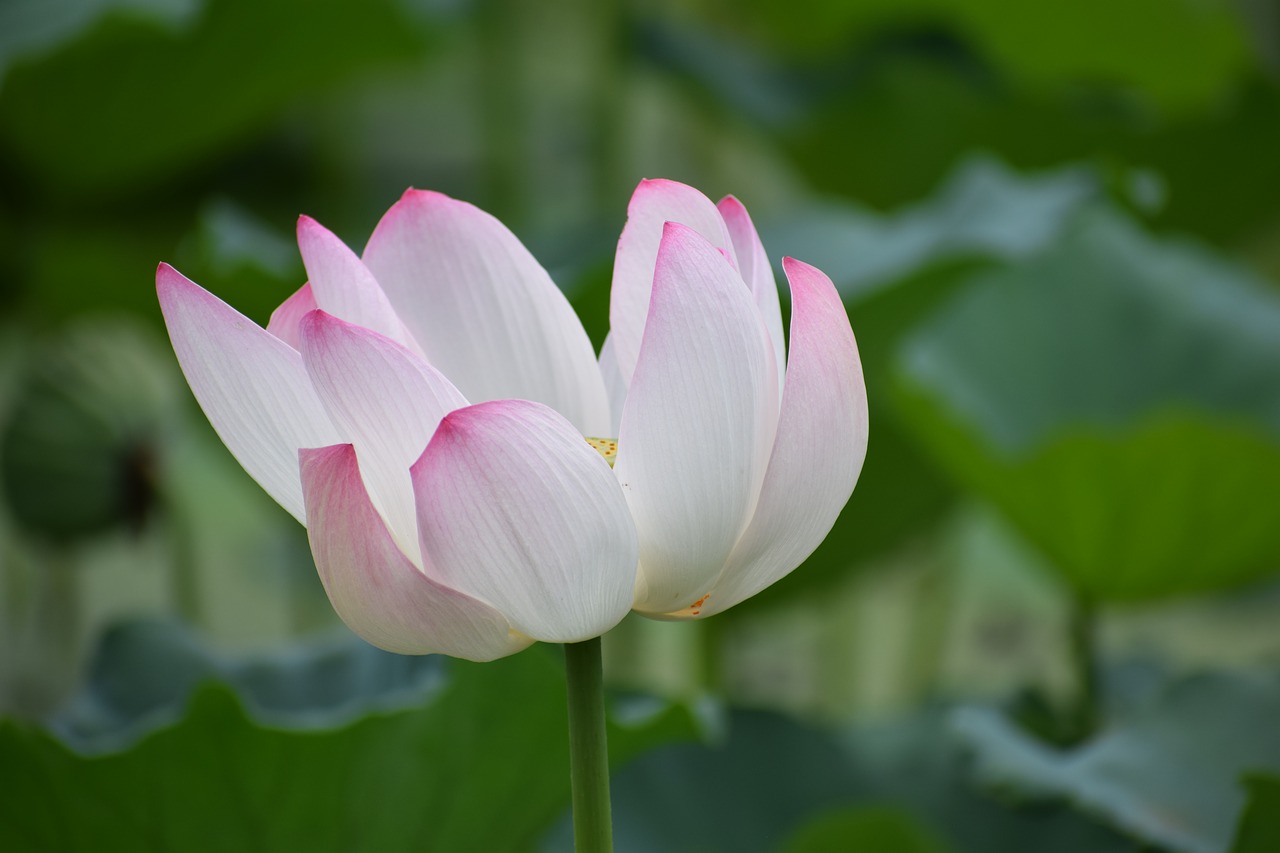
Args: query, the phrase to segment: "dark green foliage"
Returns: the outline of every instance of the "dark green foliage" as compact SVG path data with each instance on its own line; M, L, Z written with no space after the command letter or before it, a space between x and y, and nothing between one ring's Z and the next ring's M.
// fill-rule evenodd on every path
M354 5L338 0L287 0L263 3L252 0L207 0L195 14L175 25L136 16L110 15L50 58L10 70L0 91L0 140L43 189L76 196L97 192L134 193L198 167L202 160L221 154L278 119L281 110L302 97L315 95L371 68L412 58L421 50L426 36L398 3L381 0Z
M227 688L210 684L193 694L185 717L123 753L83 758L41 731L12 723L0 724L0 822L8 839L29 851L241 850L522 851L568 806L567 733L563 707L563 675L545 650L537 649L489 665L455 664L451 684L423 709L374 714L339 729L289 730L263 727L250 719ZM611 759L619 764L661 742L692 735L692 724L686 712L668 707L632 726L610 728Z
M869 806L860 808L839 809L819 816L801 828L791 839L785 849L786 853L845 853L850 850L863 849L887 853L945 853L947 847L922 828L907 814L894 808Z
M1101 599L1134 599L1233 585L1273 569L1280 550L1280 300L1246 275L1188 246L1151 240L1110 214L1088 217L1061 246L1007 270L975 277L962 293L915 334L900 360L901 401L914 429L960 482L1000 506L1079 591Z
M1007 791L1017 799L1065 799L1116 828L1172 850L1225 851L1244 803L1245 791L1236 783L1244 773L1280 770L1280 731L1270 724L1280 712L1280 686L1274 678L1218 674L1178 682L1133 707L1117 709L1097 737L1071 750L1056 750L1025 735L994 711L968 708L957 713L954 728L975 753L977 777L985 784Z
M1249 800L1238 827L1231 853L1267 853L1280 847L1280 777L1272 775L1250 775L1244 780L1249 794Z

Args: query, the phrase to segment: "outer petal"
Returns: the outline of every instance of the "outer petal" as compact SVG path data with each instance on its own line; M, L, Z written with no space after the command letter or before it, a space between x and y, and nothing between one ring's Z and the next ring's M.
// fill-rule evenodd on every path
M354 632L376 646L402 654L442 653L480 662L515 653L533 641L510 631L506 619L492 607L425 577L398 549L364 490L354 448L349 444L302 450L299 456L309 524L308 533L320 578L337 613Z
M300 216L297 228L299 248L307 271L317 307L336 317L373 330L421 354L420 349L397 315L373 275L364 264L341 240L310 217Z
M423 452L444 415L468 402L446 378L409 350L377 333L315 310L302 323L302 358L314 386L332 421L354 442L367 489L401 550L421 566L414 495L408 470Z
M504 613L517 631L545 642L574 642L596 637L615 625L630 610L636 570L636 539L626 504L607 464L563 417L536 402L510 400L490 402L455 411L446 416L412 474L417 494L423 553L439 581L488 602Z
M298 352L163 263L157 271L157 293L175 352L191 388L218 435L247 472L283 507L305 524L303 498L297 465L299 447L331 444L341 440L310 384Z
M300 324L304 315L318 308L310 284L306 283L274 310L265 329L297 351L300 346Z
M700 234L718 248L732 254L733 243L723 218L710 200L694 188L671 180L644 180L637 187L629 204L627 221L618 244L611 289L610 324L619 367L625 382L629 386L639 356L664 224L669 221L682 223Z
M643 345L625 405L615 471L635 520L640 543L641 577L635 607L642 612L662 614L684 608L699 598L716 578L753 511L773 443L778 414L777 382L771 343L751 299L738 276L717 249L690 228L669 222L659 255Z
M786 357L778 291L772 268L757 232L744 206L734 196L727 196L719 202L718 208L731 234L739 271L751 291L754 300L772 340L780 384L780 392L785 373Z
M797 567L825 538L853 490L865 458L868 436L868 413L865 386L856 343L838 293L827 276L810 266L789 258L784 261L792 292L791 352L776 441L754 517L701 610L703 615L719 612L759 592Z
M558 410L585 434L600 435L609 428L607 397L590 341L564 295L518 239L496 219L473 206L437 193L411 190L381 219L366 248L363 259L428 357L473 402L515 397L540 401Z

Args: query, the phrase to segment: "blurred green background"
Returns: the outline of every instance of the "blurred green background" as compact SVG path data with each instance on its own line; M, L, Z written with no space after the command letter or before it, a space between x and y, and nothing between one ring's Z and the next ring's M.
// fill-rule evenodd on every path
M869 455L858 489L828 541L793 575L732 611L702 623L666 624L630 618L606 638L618 851L1166 851L1254 853L1280 850L1280 84L1280 8L1271 0L1152 0L1016 3L1000 0L790 0L601 3L588 0L0 0L0 848L17 851L189 850L553 851L570 849L562 673L550 647L484 666L386 655L355 640L330 612L300 528L247 478L213 435L178 374L153 294L154 266L165 260L259 322L304 279L292 232L299 213L315 216L357 249L406 186L436 189L478 204L511 226L567 292L597 345L606 331L609 272L630 191L641 177L671 177L748 205L774 262L789 254L825 269L841 289L864 359L873 420Z

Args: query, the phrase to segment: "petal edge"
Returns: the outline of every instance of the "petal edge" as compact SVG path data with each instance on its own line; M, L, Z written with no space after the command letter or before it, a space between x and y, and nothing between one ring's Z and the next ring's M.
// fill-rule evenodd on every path
M541 402L558 410L586 434L601 434L609 425L608 401L591 343L567 299L540 264L507 227L480 208L436 192L408 190L378 223L364 251L364 261L427 356L472 402L518 397Z
M308 514L313 521L308 533L320 578L337 613L354 632L375 646L401 654L440 653L483 662L510 655L533 642L510 631L506 618L489 605L437 583L419 572L396 546L365 492L355 453L351 444L301 450L299 456Z
M274 500L305 524L305 513L297 463L298 448L335 443L340 438L312 388L298 352L166 264L161 264L157 272L157 293L174 351L195 397L223 442L244 468Z
M830 279L814 267L787 257L783 263L792 288L791 353L775 443L756 512L702 608L702 616L720 612L763 590L800 565L826 537L854 489L865 458L868 434L868 414L865 385L856 342L840 297Z

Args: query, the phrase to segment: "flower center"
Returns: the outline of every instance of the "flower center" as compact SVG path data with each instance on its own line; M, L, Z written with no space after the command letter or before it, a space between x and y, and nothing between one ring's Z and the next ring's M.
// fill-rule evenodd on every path
M617 439L590 437L585 437L586 442L594 448L605 460L612 468L615 462L617 451Z

